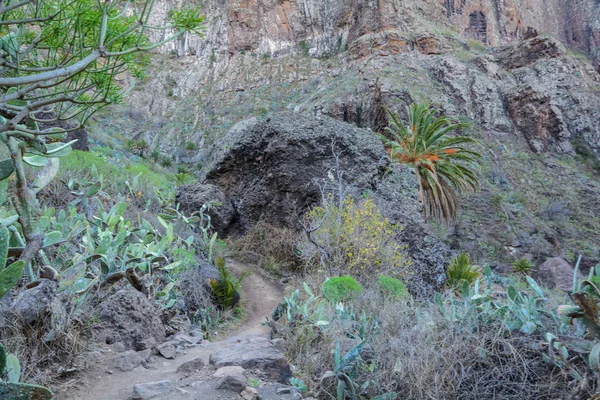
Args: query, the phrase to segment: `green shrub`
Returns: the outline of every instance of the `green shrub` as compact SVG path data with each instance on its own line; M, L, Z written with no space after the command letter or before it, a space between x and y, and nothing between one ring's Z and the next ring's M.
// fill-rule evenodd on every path
M196 178L188 173L177 173L176 175L175 173L176 182L178 186L192 184L196 182Z
M479 51L484 51L485 49L486 48L484 43L478 40L472 39L471 40L467 40L467 47L468 45L469 49Z
M533 271L533 267L531 263L528 259L524 258L519 258L511 263L510 265L513 272L517 274L525 275L529 275Z
M380 290L386 297L391 298L402 298L410 296L405 285L401 280L385 275L380 275L377 280L377 284Z
M323 283L322 292L325 298L334 302L347 301L351 300L359 296L362 292L363 288L355 279L350 276L342 276L338 277L334 277L327 280Z
M219 280L211 279L210 284L219 306L223 310L227 310L235 306L237 301L239 300L239 289L240 291L242 281L247 274L247 273L242 274L238 279L234 278L228 270L227 271L225 260L219 257L215 261L215 265L219 273Z
M168 168L172 166L172 160L169 158L165 156L166 157L162 157L160 161L161 166Z
M185 143L184 148L187 151L193 151L198 150L198 145L193 142L188 141L188 142Z
M143 153L150 147L148 143L143 139L134 139L136 140L131 139L133 140L128 140L126 143L126 148L130 151L139 155L139 156L143 156Z
M446 271L447 279L447 284L451 287L457 289L461 287L465 282L471 285L480 277L480 272L478 267L470 264L468 253L462 253L454 258Z
M156 149L155 149L150 153L150 157L154 162L158 162L160 160L161 156L160 152Z
M357 202L349 197L343 201L341 209L332 199L328 198L323 205L312 209L307 215L308 225L317 226L323 220L321 226L312 235L317 243L328 253L328 266L330 275L349 274L357 277L362 281L374 281L379 274L385 273L403 278L410 278L412 262L406 253L406 246L399 243L396 238L402 230L402 226L393 224L383 216L372 199L362 199ZM308 266L319 266L322 252L306 239L299 246L300 254Z

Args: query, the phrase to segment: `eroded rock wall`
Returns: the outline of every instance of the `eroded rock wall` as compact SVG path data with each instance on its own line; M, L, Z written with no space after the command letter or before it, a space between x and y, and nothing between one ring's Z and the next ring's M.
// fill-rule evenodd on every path
M600 68L600 4L590 0L354 0L208 0L200 4L207 16L207 28L204 41L193 35L171 44L171 49L182 54L195 54L207 60L216 53L234 55L240 52L257 52L261 54L281 55L296 50L318 57L328 56L352 47L356 42L367 41L373 47L377 47L377 41L396 41L407 34L411 36L421 31L448 30L466 39L476 39L493 46L506 44L522 37L528 27L532 27L588 54ZM158 2L154 15L156 23L164 21L170 8L181 6L182 0L163 0Z

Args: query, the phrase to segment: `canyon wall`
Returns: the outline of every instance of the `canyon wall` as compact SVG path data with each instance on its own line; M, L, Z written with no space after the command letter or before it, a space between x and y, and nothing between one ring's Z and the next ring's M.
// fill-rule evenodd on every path
M544 34L553 36L565 44L586 53L600 69L600 3L593 0L334 0L208 0L199 4L208 18L204 41L192 35L172 44L169 50L195 55L208 59L216 54L234 55L243 52L256 52L260 54L279 55L298 50L315 57L329 56L357 45L362 42L372 45L388 41L406 41L423 32L436 32L465 39L475 39L492 46L504 45L520 38L529 26ZM164 21L169 9L181 5L182 1L163 0L158 3L154 17L157 22Z

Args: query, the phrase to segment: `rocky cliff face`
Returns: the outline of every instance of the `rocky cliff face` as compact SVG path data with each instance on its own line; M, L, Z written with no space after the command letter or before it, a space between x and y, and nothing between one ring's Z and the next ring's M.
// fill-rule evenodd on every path
M600 6L595 0L566 1L562 0L262 0L209 0L202 3L208 19L205 42L193 37L183 39L180 43L172 45L174 50L191 53L207 59L216 53L234 55L240 52L256 52L264 54L280 55L299 50L316 57L328 56L353 47L376 48L382 44L403 47L413 38L423 32L439 31L469 39L475 39L492 46L504 45L522 37L528 27L532 27L588 54L600 68ZM158 20L164 19L169 8L176 5L168 0L161 1L154 17Z
M150 71L152 77L131 92L121 125L113 127L128 136L143 136L155 147L205 174L222 144L223 135L237 122L253 117L263 118L271 112L292 111L311 117L324 115L378 132L387 122L383 106L403 113L406 105L416 101L429 101L445 113L471 122L486 159L481 167L482 192L466 202L459 224L451 230L440 229L440 236L455 248L466 249L483 261L508 260L517 255L528 255L536 261L552 255L572 259L579 252L594 260L600 259L600 202L600 75L587 59L567 49L574 46L594 56L598 50L598 30L600 6L597 1L519 0L374 0L370 1L326 0L208 0L202 3L208 18L205 40L190 36L172 46L171 53L158 56ZM173 3L162 1L155 17L162 20ZM185 150L185 142L195 142L201 150L192 152ZM539 36L530 26L546 34Z

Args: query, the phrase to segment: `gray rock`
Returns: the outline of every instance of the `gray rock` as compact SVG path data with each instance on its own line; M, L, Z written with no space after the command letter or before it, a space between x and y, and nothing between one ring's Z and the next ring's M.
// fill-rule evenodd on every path
M190 214L201 209L204 204L208 202L215 202L219 203L211 207L207 213L211 218L211 222L212 228L221 235L225 235L230 225L236 214L235 210L231 202L219 188L220 187L210 184L198 184L196 185L188 185L180 186L177 193L176 200L181 206L183 211Z
M179 342L179 344L186 345L195 345L201 342L204 339L201 337L193 337L189 335L187 335L183 333L178 333L170 340Z
M241 397L245 400L257 400L259 399L258 392L255 388L250 387L246 387L240 394Z
M148 361L152 353L152 350L150 349L146 349L146 350L139 351L138 350L137 355L138 353L145 363L146 362Z
M126 351L126 347L123 342L115 342L111 344L111 349L116 353L120 353Z
M558 257L553 257L548 259L538 267L536 275L537 279L542 285L551 289L557 288L566 291L572 290L573 282L574 269L565 259ZM582 278L581 273L579 278Z
M152 349L156 348L157 344L155 339L152 337L150 337L139 341L135 343L135 346L136 350L140 351L148 349Z
M281 395L282 394L291 394L292 390L293 389L287 386L280 386L276 388L276 393Z
M138 349L137 344L150 339L148 343L164 341L165 329L160 317L160 310L143 294L127 283L118 283L101 290L97 299L92 300L81 309L81 314L93 309L102 321L97 336L110 338L114 341L122 341L128 349Z
M40 279L34 287L20 292L13 302L11 310L20 320L26 324L31 324L39 319L45 319L54 312L52 311L61 305L57 298L56 290L58 286L58 282L46 279Z
M197 357L178 366L177 371L179 373L192 373L200 369L205 366L205 363L201 357Z
M211 354L209 362L217 368L229 366L240 366L246 369L257 368L264 372L272 379L284 383L292 376L290 364L284 355L273 345L269 339L261 336L248 336L240 337L237 341L226 347Z
M239 375L244 376L245 371L246 371L243 367L239 366L226 366L218 369L213 373L213 377L216 378L221 378L230 375Z
M174 359L177 351L177 343L175 342L170 341L168 342L163 343L157 347L158 353L165 358L170 359Z
M142 364L145 360L138 352L131 350L123 352L117 355L113 358L113 363L116 369L123 371L130 371Z
M141 384L135 384L134 389L133 400L148 400L152 399L169 394L173 389L173 383L169 380L162 380L158 381Z
M217 383L217 388L224 390L231 390L236 392L240 392L246 388L248 381L246 377L242 375L236 375L227 375L219 379Z

